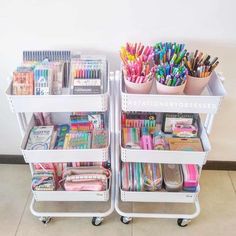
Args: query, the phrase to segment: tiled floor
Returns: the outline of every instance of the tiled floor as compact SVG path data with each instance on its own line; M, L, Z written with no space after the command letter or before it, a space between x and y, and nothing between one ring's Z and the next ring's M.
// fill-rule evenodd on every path
M118 214L114 213L109 217L108 216L100 227L95 227L91 225L90 219L86 218L60 218L54 219L49 224L45 226L35 217L30 212L29 207L31 199L30 188L30 175L28 166L24 165L0 165L0 177L1 181L0 196L0 236L8 236L17 235L21 236L54 235L60 236L63 235L81 235L85 236L90 235L96 236L97 235L110 235L114 236L119 235L125 236L158 235L158 236L165 235L199 235L203 236L208 235L225 235L230 236L236 235L235 231L236 215L236 172L218 171L203 171L201 182L201 195L200 193L201 212L200 216L194 220L185 228L181 228L176 225L176 220L168 219L134 219L132 224L126 225L120 223ZM160 205L146 204L137 204L129 205L128 203L128 208L134 211L157 210L156 207L160 207ZM186 211L186 206L179 210ZM87 204L82 207L86 208L91 204ZM99 210L99 204L94 207ZM60 204L60 207L69 207ZM52 206L57 208L59 204Z

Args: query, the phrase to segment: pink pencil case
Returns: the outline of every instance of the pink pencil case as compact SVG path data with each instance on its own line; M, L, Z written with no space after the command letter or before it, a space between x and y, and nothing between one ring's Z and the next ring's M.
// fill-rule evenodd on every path
M109 182L111 175L111 174L110 170L103 168L105 167L97 166L90 166L92 167L87 167L69 168L63 172L64 189L67 191L104 191L108 189L109 187Z
M182 166L184 180L183 185L185 187L197 187L198 183L198 178L199 178L197 165L189 164L185 164L183 165Z
M65 190L68 191L102 191L104 190L103 186L103 182L99 180L86 180L88 181L71 182L66 181L64 185Z
M63 173L63 178L65 178L67 176L85 174L103 174L107 176L108 178L112 175L111 174L110 170L105 168L101 166L79 166L81 167L73 168L67 168Z
M108 179L105 175L99 174L82 174L80 175L75 175L67 176L65 180L64 187L66 191L105 191L108 187Z

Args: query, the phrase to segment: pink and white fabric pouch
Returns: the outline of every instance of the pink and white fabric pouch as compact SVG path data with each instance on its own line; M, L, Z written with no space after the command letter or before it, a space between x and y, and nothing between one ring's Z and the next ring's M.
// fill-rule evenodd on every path
M64 189L67 191L104 191L108 189L109 187L109 180L111 175L110 171L102 167L80 167L78 168L73 168L69 169L64 172Z

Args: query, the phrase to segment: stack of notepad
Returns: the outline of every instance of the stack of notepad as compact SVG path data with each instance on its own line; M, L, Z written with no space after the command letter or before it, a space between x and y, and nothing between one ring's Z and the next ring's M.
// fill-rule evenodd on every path
M46 150L51 148L51 146L55 146L52 143L53 139L52 141L54 130L54 126L37 126L33 127L30 133L26 147L27 150Z

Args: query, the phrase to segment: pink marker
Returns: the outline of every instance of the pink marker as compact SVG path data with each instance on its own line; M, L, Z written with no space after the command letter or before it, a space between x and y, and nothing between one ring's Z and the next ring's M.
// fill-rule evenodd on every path
M152 140L152 139L149 133L147 128L145 127L146 128L142 128L142 131L141 144L142 149L148 150L152 150L153 149Z

